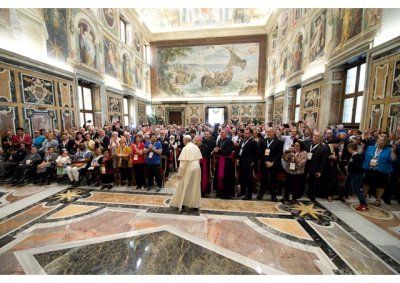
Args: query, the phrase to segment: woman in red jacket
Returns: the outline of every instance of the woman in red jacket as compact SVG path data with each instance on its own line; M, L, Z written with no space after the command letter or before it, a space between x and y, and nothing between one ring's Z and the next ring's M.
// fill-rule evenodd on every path
M135 137L135 142L131 144L131 156L132 164L135 175L136 185L137 185L136 189L139 190L143 188L145 188L145 176L144 167L145 161L143 149L144 149L143 137L142 134L138 133Z

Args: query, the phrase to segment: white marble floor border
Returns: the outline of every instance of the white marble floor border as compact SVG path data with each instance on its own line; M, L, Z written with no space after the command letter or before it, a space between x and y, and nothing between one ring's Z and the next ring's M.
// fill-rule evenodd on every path
M44 199L53 195L67 188L68 186L53 185L51 186L50 186L44 190L27 197L15 202L0 208L0 219L5 217L29 206Z
M17 259L27 274L46 274L34 257L34 254L49 252L57 250L88 245L106 241L114 240L157 232L163 231L167 231L198 245L251 268L261 274L267 274L284 275L286 273L273 267L265 265L256 261L215 245L205 240L197 238L192 235L174 227L167 225L157 227L144 229L122 233L88 239L72 242L24 250L14 252Z
M371 255L374 258L382 263L391 270L394 274L398 273L390 266L380 258L367 247L362 243L359 241L354 237L347 231L345 229L335 222L331 222L331 226L325 226L321 227L327 229L331 228L335 225L351 238L366 249ZM315 229L316 224L311 221L307 220L307 222L322 239L334 250L337 255L341 255L335 248L333 245L329 244L329 241L317 230L319 229ZM355 274L360 274L353 266L351 263L342 256L341 256L342 260L350 267Z

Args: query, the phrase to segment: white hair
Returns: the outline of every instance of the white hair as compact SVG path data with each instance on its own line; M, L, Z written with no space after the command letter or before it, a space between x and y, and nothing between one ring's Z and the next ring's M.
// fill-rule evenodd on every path
M184 135L183 139L186 140L191 141L192 139L190 135Z

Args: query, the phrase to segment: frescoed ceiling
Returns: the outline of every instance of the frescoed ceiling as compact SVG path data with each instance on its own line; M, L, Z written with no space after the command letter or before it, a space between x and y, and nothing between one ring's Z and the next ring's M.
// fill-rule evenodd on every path
M158 33L207 29L230 28L236 28L254 26L264 26L272 13L272 9L237 8L195 8L157 9L151 8L153 9L136 9L141 18L152 33Z

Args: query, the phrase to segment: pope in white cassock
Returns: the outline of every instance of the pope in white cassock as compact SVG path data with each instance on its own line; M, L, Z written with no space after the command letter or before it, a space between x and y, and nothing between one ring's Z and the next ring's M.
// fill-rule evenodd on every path
M202 159L202 156L199 148L191 142L191 137L188 135L184 135L183 141L185 145L179 157L180 165L179 163L178 178L178 183L177 188L174 194L171 199L170 204L171 207L178 207L180 212L183 206L191 208L200 208L201 194L201 172L199 160Z

